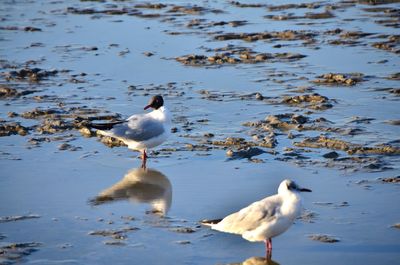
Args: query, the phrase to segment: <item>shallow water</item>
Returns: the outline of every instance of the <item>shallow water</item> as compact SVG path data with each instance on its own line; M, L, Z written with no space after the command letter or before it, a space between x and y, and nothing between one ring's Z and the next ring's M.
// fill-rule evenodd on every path
M159 9L135 8L140 12L160 15L145 19L139 15L73 14L67 8L91 8L96 10L133 8L137 1L4 1L0 6L0 50L2 67L1 84L21 91L32 90L37 92L21 96L2 96L0 106L1 123L18 122L29 129L26 136L15 135L0 137L0 217L37 215L41 217L0 223L0 247L11 243L36 242L40 245L13 258L0 253L0 263L61 264L227 264L253 261L263 265L264 246L260 243L251 243L235 235L223 234L198 225L199 220L224 216L275 192L282 179L291 178L314 192L304 195L304 208L312 217L300 219L284 234L274 239L273 261L280 264L395 264L400 258L399 230L391 226L400 222L399 183L385 183L379 179L399 176L399 154L349 154L344 150L336 150L340 159L326 159L321 156L333 150L326 148L298 148L293 143L319 135L369 147L385 144L399 149L399 127L386 121L400 121L398 93L389 92L399 88L399 81L387 79L399 69L399 51L398 28L375 23L391 14L398 20L398 3L373 6L356 3L322 2L320 9L295 8L269 12L268 6L241 8L227 1L197 2L205 9L199 13L167 12L175 6L192 6L185 1L165 1L166 7ZM121 147L108 148L95 137L85 138L74 127L44 134L37 131L38 125L54 116L24 118L20 115L35 108L63 111L66 116L77 107L100 111L89 116L117 113L123 117L141 112L150 95L162 93L173 115L177 132L148 159L149 167L157 171L160 187L149 186L139 179L136 186L121 183L126 175L140 165L138 154ZM212 142L234 136L257 142L253 136L264 137L270 133L241 125L246 122L264 120L267 115L298 114L314 120L322 117L330 121L328 126L339 131L301 130L291 129L293 140L286 130L273 129L277 143L274 148L262 148L266 153L248 159L229 159L225 152L229 149L236 151L240 146L222 147ZM188 54L209 55L229 44L252 49L256 53L300 53L307 57L291 61L274 59L256 63L184 65L174 59ZM289 29L314 33L313 41L268 39L249 42L241 40L218 41L213 37L220 34L282 31ZM316 110L307 105L282 104L283 97L317 93L328 98L332 108ZM329 72L336 73L363 73L363 80L354 86L317 84L312 81ZM8 73L25 68L58 69L57 74L36 82L25 79L6 80ZM322 13L329 4L335 5L330 10L335 18L274 20L263 17L267 15L287 15L304 16L307 12ZM108 198L98 204L92 200L115 185L122 185L118 198ZM354 39L325 33L337 29L374 34ZM384 34L398 36L392 51L377 49L371 44L389 40ZM324 243L308 239L313 234L326 234L340 240L336 243ZM167 200L166 214L152 211L156 196ZM238 27L211 25L207 22L246 20L247 24ZM101 230L113 231L123 239L89 234ZM329 40L357 40L354 44L332 45ZM382 7L391 12L366 12L370 7ZM185 26L194 19L201 19L199 28ZM59 149L63 142L76 147L75 151ZM27 26L38 27L41 31L24 31ZM307 158L303 159L290 153L291 149ZM263 94L264 100L256 100L256 92ZM205 137L208 132L214 135L211 140ZM349 128L359 133L345 133Z

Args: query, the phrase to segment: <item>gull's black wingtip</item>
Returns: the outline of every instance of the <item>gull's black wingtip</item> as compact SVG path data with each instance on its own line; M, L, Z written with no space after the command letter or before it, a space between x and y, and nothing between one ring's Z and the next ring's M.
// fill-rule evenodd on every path
M89 127L100 130L112 130L115 125L120 124L126 121L115 121L117 122L101 123L92 123L88 124Z
M211 220L206 219L202 220L199 222L203 225L207 226L211 226L220 222L221 221L223 220L221 219L215 219Z

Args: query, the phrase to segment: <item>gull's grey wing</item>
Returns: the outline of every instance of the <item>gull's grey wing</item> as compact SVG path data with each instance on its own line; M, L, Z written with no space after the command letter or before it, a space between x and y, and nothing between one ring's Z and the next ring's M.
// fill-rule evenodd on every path
M121 124L127 121L114 121L116 122L100 123L93 123L87 124L92 128L94 128L100 130L109 130L113 129L115 125Z
M279 207L279 202L271 201L258 201L241 210L226 217L219 223L212 227L217 230L231 233L240 234L253 230L260 226L264 222L275 219L276 217L277 208Z
M137 141L145 141L158 136L164 133L165 129L161 122L151 118L130 118L128 121L122 124L115 125L111 131L114 136L130 140Z

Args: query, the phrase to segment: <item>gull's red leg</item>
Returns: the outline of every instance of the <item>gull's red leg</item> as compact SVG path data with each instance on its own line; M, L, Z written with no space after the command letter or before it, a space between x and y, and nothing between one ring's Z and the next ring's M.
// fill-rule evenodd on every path
M144 169L146 169L147 156L146 151L147 150L143 150L142 157L142 166L140 166Z
M272 255L272 240L270 239L268 239L264 241L265 243L266 253L266 257L267 259L271 259Z
M267 247L270 252L272 252L272 239L268 239L267 242L268 247L267 245Z

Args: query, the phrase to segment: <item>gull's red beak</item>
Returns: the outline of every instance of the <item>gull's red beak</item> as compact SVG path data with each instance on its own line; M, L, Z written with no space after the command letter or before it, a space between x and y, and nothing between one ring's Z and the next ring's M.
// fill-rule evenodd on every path
M144 110L146 110L152 106L150 105L148 105L144 107Z

